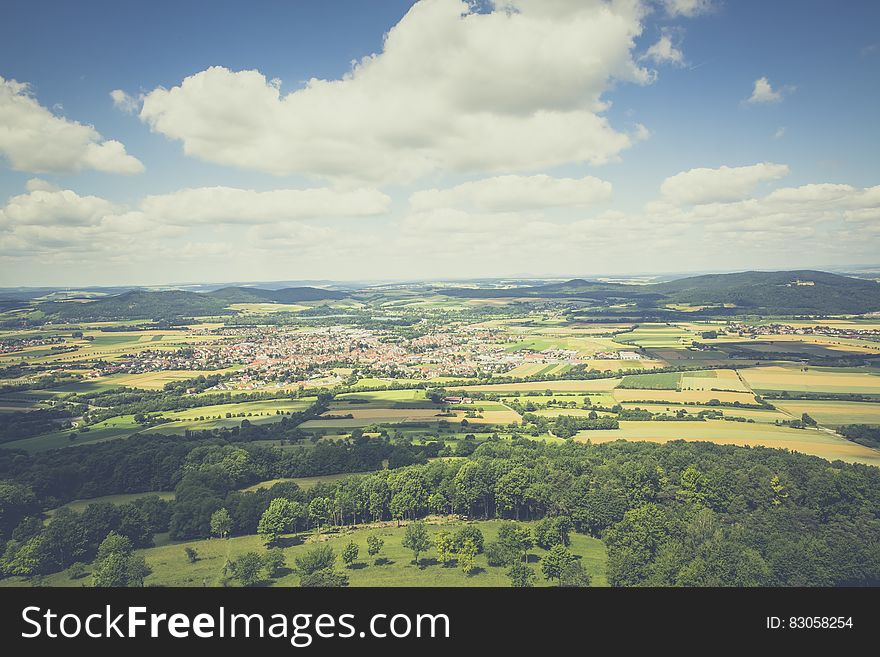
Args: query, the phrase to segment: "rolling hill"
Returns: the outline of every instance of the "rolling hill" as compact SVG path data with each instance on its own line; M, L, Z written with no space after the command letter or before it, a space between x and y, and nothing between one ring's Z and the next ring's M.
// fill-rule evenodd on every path
M342 292L312 287L293 287L274 290L246 287L226 287L207 293L206 296L230 303L276 303L289 304L307 301L332 300L346 298L346 294Z
M465 288L443 289L436 291L449 296L475 298L569 298L582 300L630 302L643 307L661 307L670 303L716 306L732 305L749 312L793 314L858 314L880 310L880 283L826 272L807 270L764 272L753 271L727 274L713 274L685 278L663 283L639 285L600 282L577 279L555 284L497 289L481 288Z

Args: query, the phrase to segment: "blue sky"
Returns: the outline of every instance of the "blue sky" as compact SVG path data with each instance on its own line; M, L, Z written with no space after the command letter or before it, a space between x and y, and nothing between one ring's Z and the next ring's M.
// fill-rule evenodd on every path
M530 274L552 276L800 267L836 268L875 264L880 231L880 131L875 120L880 99L880 2L655 0L511 0L469 8L456 0L308 2L75 3L7 1L0 29L0 74L5 90L0 102L0 163L0 285L160 284L239 280L447 278Z

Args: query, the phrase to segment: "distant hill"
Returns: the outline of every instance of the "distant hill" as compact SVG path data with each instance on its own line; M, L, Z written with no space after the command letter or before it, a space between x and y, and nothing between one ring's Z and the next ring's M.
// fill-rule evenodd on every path
M312 287L293 287L276 290L268 290L259 288L241 287L225 287L206 294L206 296L230 303L263 303L267 302L289 304L306 301L314 301L332 299L341 299L346 297L346 293Z
M641 306L655 305L660 306L670 303L716 306L730 304L749 312L792 314L858 314L880 310L880 283L821 271L798 270L773 272L747 272L696 276L658 284L636 285L597 282L578 279L546 285L499 289L473 288L459 288L437 291L450 296L478 298L501 298L524 297L549 298L572 298L601 301L617 300L634 302Z
M74 301L60 302L45 302L37 305L38 309L51 316L68 321L100 321L128 319L172 320L187 317L232 314L223 301L198 293L174 290L170 291L152 291L136 290L117 295L105 297L95 301L81 302Z
M862 313L880 310L880 283L821 271L798 270L771 272L748 272L698 276L659 284L654 287L678 303L701 304L733 304L740 308L764 312L778 312L816 314Z

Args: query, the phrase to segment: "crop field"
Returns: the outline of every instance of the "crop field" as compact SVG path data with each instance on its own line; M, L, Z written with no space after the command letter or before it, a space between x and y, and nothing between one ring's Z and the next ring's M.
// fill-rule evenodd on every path
M589 337L584 336L578 337L570 335L547 335L543 334L526 337L518 342L506 345L505 350L509 352L515 352L525 350L539 352L549 349L571 350L577 352L581 356L589 356L599 352L619 350L620 345L613 342L611 338Z
M293 400L288 399L241 402L206 406L163 413L162 417L172 420L172 423L159 425L150 429L151 432L162 433L181 433L187 430L206 429L228 426L238 426L244 418L253 423L264 423L278 421L282 417L279 413L287 414L304 410L316 399L306 397Z
M656 402L683 403L691 402L703 405L713 399L723 402L728 402L732 403L738 401L745 404L756 404L756 398L751 393L698 390L650 390L624 389L618 388L613 391L614 398L620 402L635 402L639 401Z
M620 439L656 442L666 442L674 440L703 441L724 444L759 446L787 449L831 460L836 459L873 465L880 465L880 452L846 440L821 429L797 429L759 423L744 423L721 420L708 420L704 422L681 422L621 421L619 430L589 430L579 432L574 440L582 442L588 440L594 443L605 443Z
M626 403L622 406L629 409L640 408L656 414L674 415L678 411L683 409L690 414L696 414L702 411L710 411L721 412L726 417L740 417L753 420L756 422L773 423L777 421L790 420L793 416L779 410L761 409L707 406L699 405Z
M797 418L806 413L822 425L832 427L837 427L849 424L863 424L880 426L880 403L851 402L837 401L820 401L802 400L780 401L774 400L774 405Z
M331 546L337 555L336 567L350 577L350 586L406 587L410 586L453 587L483 586L506 587L511 585L505 567L489 567L484 554L477 554L475 571L468 576L454 564L446 568L436 562L436 554L433 548L420 557L420 565L412 564L413 553L401 545L406 527L397 527L395 523L384 523L315 536L312 532L282 538L283 550L288 566L293 566L294 559L319 543ZM143 555L152 574L145 579L145 586L222 586L222 574L226 562L250 551L264 553L265 548L260 537L253 535L226 539L210 539L168 544L136 551ZM605 565L607 558L604 545L599 540L572 532L569 549L576 555L592 578L592 586L606 586ZM358 545L360 554L354 568L345 568L338 556L350 540ZM367 554L366 538L373 533L385 541L379 556L385 560L379 566ZM63 571L45 578L45 586L79 586L90 579L73 580ZM428 529L430 538L441 529L452 532L465 525L464 521L443 520L429 520ZM487 543L496 539L501 520L473 522L481 530ZM536 547L529 551L538 586L547 586L548 582L540 575L540 559L547 551ZM271 586L297 586L300 578L289 569L284 576L264 583ZM194 548L199 556L195 563L190 563L185 554L185 547ZM22 585L22 581L17 578L3 579L3 585Z
M689 345L692 341L700 339L700 334L677 327L664 324L656 325L644 324L631 331L614 336L615 341L623 345L634 345L649 348L680 348L685 345Z
M460 410L451 411L449 415L444 414L440 408L356 408L344 410L345 415L351 414L352 418L342 418L338 417L344 411L330 411L324 414L328 419L312 419L299 426L308 429L327 427L360 427L376 424L390 424L436 422L458 423L466 419L469 424L507 424L520 421L520 415L511 409L501 410L485 410L480 417L466 417L466 411ZM476 412L477 405L473 407Z
M525 377L537 375L561 374L570 369L571 365L567 364L553 363L549 364L541 363L526 363L520 365L505 373L506 376L517 377Z
M680 387L681 373L676 372L666 373L631 375L625 375L616 388L623 389L645 389L676 390Z
M848 372L840 373L823 369L792 366L769 366L744 369L741 372L744 380L755 390L806 392L880 394L880 376L867 372Z
M588 359L581 361L591 369L602 371L617 372L623 372L633 369L650 369L663 367L667 364L663 361L652 359L643 358L638 360L596 359Z

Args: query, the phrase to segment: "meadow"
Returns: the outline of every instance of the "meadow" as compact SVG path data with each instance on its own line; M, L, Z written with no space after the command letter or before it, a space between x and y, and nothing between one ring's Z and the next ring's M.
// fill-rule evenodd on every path
M444 567L436 562L436 553L433 548L421 556L419 565L414 564L412 552L401 545L406 527L387 522L316 535L313 531L282 537L281 544L288 567L280 578L259 582L263 586L299 586L299 577L291 568L295 559L317 544L332 546L337 555L336 568L350 577L350 586L408 587L415 586L448 587L466 587L473 586L506 587L511 584L504 567L489 566L483 553L477 555L475 569L472 574L466 574L454 564ZM252 535L225 539L211 539L172 543L137 551L142 554L152 572L145 580L145 586L217 586L223 584L225 563L247 552L265 553L265 547L260 536ZM606 551L600 540L572 532L570 549L591 576L593 586L608 586L605 575ZM431 539L440 529L453 532L466 524L472 524L480 529L487 543L496 539L502 521L492 520L469 523L449 518L428 519L428 529ZM90 577L71 579L65 571L44 577L43 584L50 586L79 586L90 581ZM537 575L535 585L547 587L548 583L540 574L540 559L547 551L537 547L529 550L531 566ZM338 555L350 541L359 547L359 559L349 568L345 568ZM382 539L385 543L379 555L383 561L378 565L367 553L367 537L372 534ZM0 585L20 585L24 582L19 578L0 579ZM194 549L198 556L193 564L184 553L187 547ZM238 583L230 579L227 583L235 587Z
M880 375L868 372L838 372L828 368L815 368L791 365L775 365L773 366L749 368L741 370L742 378L756 391L766 390L775 391L810 392L880 394Z
M880 403L831 401L795 400L787 401L774 400L774 406L798 418L805 412L823 426L834 427L851 424L863 424L880 426Z

